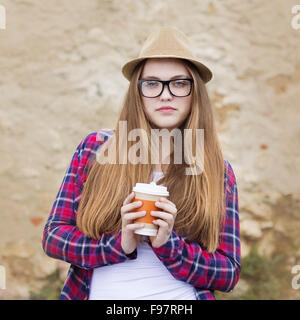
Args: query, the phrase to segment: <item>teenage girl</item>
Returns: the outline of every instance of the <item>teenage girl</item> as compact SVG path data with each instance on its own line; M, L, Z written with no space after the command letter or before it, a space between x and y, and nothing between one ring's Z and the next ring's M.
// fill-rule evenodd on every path
M97 299L124 300L147 299L188 300L215 299L214 290L231 291L238 281L240 272L240 244L237 183L230 162L223 158L216 131L214 115L205 84L211 77L211 72L192 55L187 38L176 28L164 27L149 36L138 58L130 61L121 71L130 82L115 129L103 129L89 134L78 145L59 190L43 233L43 249L48 256L68 262L71 265L59 299ZM128 152L136 142L129 139L131 132L138 128L144 130L146 136L141 139L140 152L145 151L151 156L150 135L153 130L179 130L183 138L185 129L204 129L204 154L203 171L199 174L186 174L188 165L183 161L179 164L174 162L175 143L171 144L169 163L159 151L159 163L137 161L124 163L117 156L115 161L104 161L108 150L116 150L114 155L118 155L120 146ZM152 212L158 231L156 236L141 236L133 232L144 225L133 221L146 213L134 211L142 205L133 201L135 195L132 189L137 182L148 183L152 181L167 186L170 196L166 199L162 198L156 203L157 211ZM128 140L120 135L120 123L127 123ZM192 158L189 153L186 158Z

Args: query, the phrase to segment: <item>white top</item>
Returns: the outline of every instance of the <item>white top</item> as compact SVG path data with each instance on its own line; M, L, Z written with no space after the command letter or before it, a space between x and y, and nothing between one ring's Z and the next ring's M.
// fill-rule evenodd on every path
M194 287L189 283L175 279L172 275L155 254L151 247L146 241L147 237L143 236L143 243L139 244L137 248L137 259L131 260L127 260L123 262L105 266L94 269L90 289L89 300L196 300ZM164 174L161 172L154 172L153 177L153 181L157 181Z

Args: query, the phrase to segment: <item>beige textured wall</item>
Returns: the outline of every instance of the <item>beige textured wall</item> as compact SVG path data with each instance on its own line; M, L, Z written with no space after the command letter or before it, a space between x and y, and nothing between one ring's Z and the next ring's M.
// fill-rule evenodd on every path
M66 169L79 142L92 131L114 126L128 82L121 74L120 68L128 59L136 56L145 38L154 25L172 25L178 27L193 40L198 55L213 71L215 78L206 86L216 109L219 134L225 157L232 163L238 182L243 257L253 245L259 245L260 252L272 257L276 255L279 245L288 247L289 258L284 266L284 272L290 275L292 266L300 263L299 229L300 225L300 54L300 30L293 29L291 8L298 2L289 0L216 1L138 0L59 0L46 1L34 0L0 0L6 9L6 30L0 28L0 265L6 266L6 290L0 290L0 299L28 298L30 290L39 290L46 276L59 268L63 280L68 265L45 256L41 247L42 231ZM288 282L285 298L299 298L299 290L294 290Z

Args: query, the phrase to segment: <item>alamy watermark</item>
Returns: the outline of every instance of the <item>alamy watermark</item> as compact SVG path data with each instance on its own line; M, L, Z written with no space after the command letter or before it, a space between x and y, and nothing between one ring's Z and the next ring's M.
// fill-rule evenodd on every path
M0 29L6 29L6 10L4 6L0 4Z
M293 29L298 30L300 29L300 5L296 5L292 7L291 11L294 16L293 17L291 21L291 25Z
M0 266L0 290L2 289L6 289L6 276L5 267L1 265Z
M291 284L293 289L297 290L300 289L300 265L295 265L294 267L293 265L291 272L292 274L296 274L297 275L293 277L292 280Z
M173 139L174 164L182 164L183 160L188 166L185 171L185 175L196 175L201 174L204 170L204 129L184 129L183 136L180 129L175 128L170 131L167 129L151 129L150 146L150 160L148 154L149 147L148 144L149 141L146 130L140 128L134 129L128 132L127 127L127 121L119 121L119 135L118 147L119 151L118 158L118 164L127 164L129 162L133 164L146 164L150 162L152 164L159 164L159 155L162 154L162 164L170 164L170 157L171 139ZM116 143L115 134L111 138L109 143L104 144L97 154L96 159L100 164L117 164ZM105 141L105 136L99 131L97 135L97 141ZM127 141L137 142L131 145L127 152ZM182 151L182 145L184 145L184 149ZM106 151L108 155L104 155ZM194 157L194 150L196 155Z

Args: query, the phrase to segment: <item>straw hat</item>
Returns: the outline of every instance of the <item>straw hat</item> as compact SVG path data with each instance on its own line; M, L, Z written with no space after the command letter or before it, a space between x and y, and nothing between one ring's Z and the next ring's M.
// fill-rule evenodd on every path
M207 67L196 58L191 44L189 40L181 31L174 27L165 26L161 27L150 34L146 40L139 54L138 58L133 59L123 65L122 70L123 75L130 81L133 72L138 63L147 58L181 58L189 61L193 63L197 68L203 81L206 83L212 78L212 73L208 67Z

